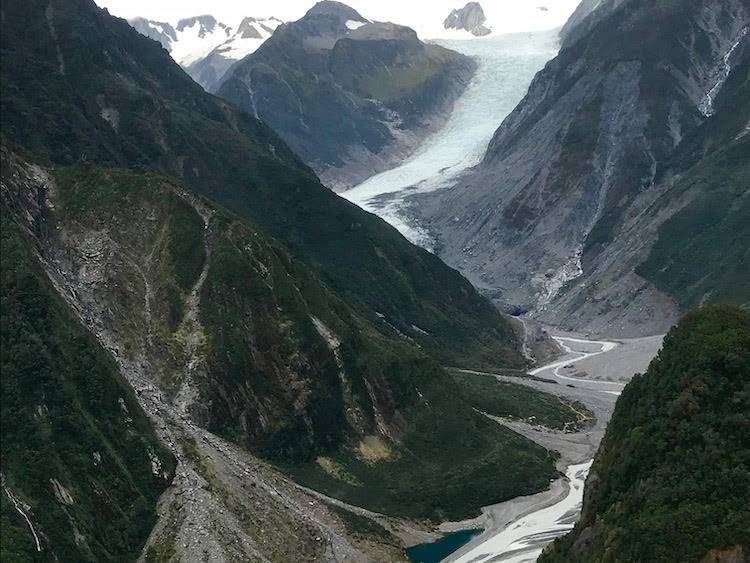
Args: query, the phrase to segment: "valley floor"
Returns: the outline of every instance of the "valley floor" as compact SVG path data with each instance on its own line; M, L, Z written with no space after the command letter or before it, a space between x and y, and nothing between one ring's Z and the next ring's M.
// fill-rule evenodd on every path
M499 561L518 562L535 560L544 546L573 527L580 511L584 480L621 390L634 373L643 372L661 347L663 336L611 341L592 341L570 334L551 332L566 353L560 358L529 373L537 379L518 378L491 374L501 381L514 381L585 405L596 417L594 425L577 432L562 432L526 423L493 417L498 423L503 424L549 449L561 452L558 468L565 476L552 483L550 490L483 508L481 517L468 521L444 524L443 531L479 528L486 530L451 556L447 561L464 562Z

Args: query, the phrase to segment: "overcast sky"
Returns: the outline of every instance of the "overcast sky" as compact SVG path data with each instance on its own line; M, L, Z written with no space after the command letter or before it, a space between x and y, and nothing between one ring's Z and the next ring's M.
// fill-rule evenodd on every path
M299 19L314 4L315 0L95 0L99 5L107 8L112 14L127 18L138 16L171 22L194 15L209 14L231 25L237 23L243 16L275 16L286 21ZM497 31L527 31L553 28L563 24L580 0L481 0L480 2L488 16L488 23ZM452 9L463 6L466 0L350 0L345 3L355 8L366 18L379 21L389 21L413 27L419 31L425 31L439 25Z

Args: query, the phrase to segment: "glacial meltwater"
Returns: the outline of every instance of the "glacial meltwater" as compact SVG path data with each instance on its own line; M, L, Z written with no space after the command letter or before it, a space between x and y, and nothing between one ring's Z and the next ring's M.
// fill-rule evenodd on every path
M493 134L503 120L523 98L535 74L558 52L557 30L552 31L517 33L462 40L441 40L436 43L475 58L479 64L478 71L463 96L459 99L445 126L426 140L413 155L399 166L376 175L341 194L345 198L378 215L393 225L413 242L431 250L432 244L429 234L423 231L410 216L404 202L405 196L420 191L430 191L448 186L456 175L479 162Z
M463 530L451 533L433 542L421 544L413 547L407 550L407 555L412 563L438 563L446 557L460 548L483 531L479 529Z

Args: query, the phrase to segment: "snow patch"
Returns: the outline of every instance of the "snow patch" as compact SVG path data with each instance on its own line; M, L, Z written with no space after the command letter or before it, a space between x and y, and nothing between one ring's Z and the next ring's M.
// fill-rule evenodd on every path
M731 58L745 36L747 35L749 28L745 27L740 33L740 36L723 57L723 67L717 81L711 89L706 94L698 106L698 110L707 118L711 117L714 113L714 102L718 94L731 73L732 67L730 61Z
M366 23L366 22L357 21L353 20L347 20L345 24L348 29L353 30L359 29L361 27L367 24Z

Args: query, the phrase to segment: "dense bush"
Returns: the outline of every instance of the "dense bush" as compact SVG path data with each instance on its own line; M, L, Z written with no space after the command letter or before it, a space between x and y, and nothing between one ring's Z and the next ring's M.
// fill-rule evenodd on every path
M621 395L587 481L583 514L573 532L560 540L539 560L546 563L569 561L698 561L711 550L750 544L750 312L726 306L714 306L690 313L668 334L662 350L644 375L635 376Z

